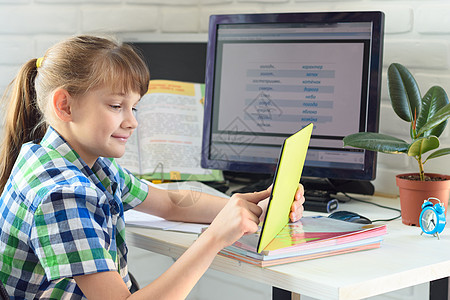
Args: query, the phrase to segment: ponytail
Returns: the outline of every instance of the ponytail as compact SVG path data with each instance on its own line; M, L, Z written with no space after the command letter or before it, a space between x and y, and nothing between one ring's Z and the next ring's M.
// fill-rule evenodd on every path
M45 133L46 127L36 101L35 80L37 74L36 59L32 59L23 65L14 81L10 83L3 99L7 101L7 110L4 127L4 137L0 149L0 193L2 192L10 175L11 171L20 151L22 144L33 140L42 138Z

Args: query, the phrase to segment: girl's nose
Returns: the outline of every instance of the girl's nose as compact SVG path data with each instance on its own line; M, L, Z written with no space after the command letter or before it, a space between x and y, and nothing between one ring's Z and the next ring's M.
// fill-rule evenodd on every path
M135 111L133 110L131 110L127 112L123 122L123 126L127 128L131 128L134 129L138 126L138 122L136 118Z

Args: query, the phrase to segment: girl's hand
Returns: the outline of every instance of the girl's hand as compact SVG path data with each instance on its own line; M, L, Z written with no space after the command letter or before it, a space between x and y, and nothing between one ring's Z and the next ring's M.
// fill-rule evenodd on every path
M205 233L208 232L214 236L220 244L220 248L223 248L232 244L242 236L245 234L253 233L258 230L259 218L263 211L257 204L270 196L270 190L269 189L258 192L242 194L237 193L232 196L224 207L215 218Z
M304 193L304 189L303 185L299 184L298 188L295 195L294 196L294 200L291 206L291 210L289 216L291 222L295 222L299 220L302 216L304 211L303 204L305 202ZM269 198L268 198L263 201L259 202L259 204L258 204L261 208L263 212L260 217L260 221L262 222L264 220L267 209ZM267 189L269 195L269 197L272 189L272 185L270 185Z
M291 221L291 222L295 222L299 220L303 215L304 208L303 205L304 201L305 203L304 193L304 189L303 185L299 184L299 186L294 197L294 200L291 206L291 211L289 216Z

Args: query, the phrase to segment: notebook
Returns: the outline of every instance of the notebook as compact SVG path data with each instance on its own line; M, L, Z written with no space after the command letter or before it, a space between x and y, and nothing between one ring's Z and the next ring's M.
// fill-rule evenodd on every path
M285 139L281 151L279 160L273 182L273 186L269 201L265 218L263 222L257 246L256 245L257 252L261 252L285 226L289 221L290 208L292 204L301 176L313 127L312 123Z

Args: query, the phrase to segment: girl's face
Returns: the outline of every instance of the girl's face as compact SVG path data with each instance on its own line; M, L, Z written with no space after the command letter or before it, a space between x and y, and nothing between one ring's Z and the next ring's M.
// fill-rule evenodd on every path
M100 88L90 92L72 103L72 109L71 135L69 138L65 137L74 149L89 166L92 166L99 156L119 158L124 154L126 142L138 125L135 115L136 106L140 99L139 93L131 92L126 94L114 92L109 88Z

